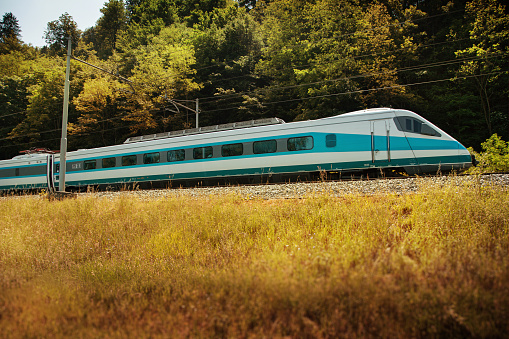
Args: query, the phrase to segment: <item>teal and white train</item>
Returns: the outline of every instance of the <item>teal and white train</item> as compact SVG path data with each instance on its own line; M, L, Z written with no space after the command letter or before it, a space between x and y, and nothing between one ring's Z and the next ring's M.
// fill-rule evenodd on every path
M440 129L415 113L405 110L385 108L378 108L359 111L316 120L287 123L275 118L212 126L130 138L120 145L74 151L67 154L66 185L74 187L100 186L134 184L156 187L202 182L207 184L282 181L288 178L306 177L327 173L332 176L349 175L353 173L392 171L405 172L411 175L466 169L472 165L470 154L464 146ZM59 154L25 154L0 162L0 190L51 189L59 184Z

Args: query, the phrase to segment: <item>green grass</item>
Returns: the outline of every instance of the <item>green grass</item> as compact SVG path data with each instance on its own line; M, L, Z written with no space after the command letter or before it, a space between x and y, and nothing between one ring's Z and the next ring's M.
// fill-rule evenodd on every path
M60 201L31 198L0 199L0 337L137 337L349 337L496 337L507 338L509 313L508 254L509 192L495 188L473 186L421 187L419 194L332 197L326 194L291 200L250 200L240 196L209 197L200 199L183 197L146 201L130 198L111 200L91 197Z

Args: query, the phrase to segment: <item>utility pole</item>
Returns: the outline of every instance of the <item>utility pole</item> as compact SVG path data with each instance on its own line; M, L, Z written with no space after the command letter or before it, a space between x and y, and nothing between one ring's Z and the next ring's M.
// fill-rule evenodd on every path
M200 99L196 98L196 112L195 110L196 116L196 128L199 128L199 100Z
M67 142L67 134L68 112L69 90L70 65L71 53L71 39L69 36L68 39L67 62L66 71L64 89L63 115L62 122L62 130L60 150L59 192L65 192L65 184L66 164Z

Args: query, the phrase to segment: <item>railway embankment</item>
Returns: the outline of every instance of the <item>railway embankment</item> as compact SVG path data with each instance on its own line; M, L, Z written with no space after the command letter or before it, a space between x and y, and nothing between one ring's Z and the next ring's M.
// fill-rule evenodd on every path
M303 182L257 185L229 186L212 187L178 188L154 190L140 190L108 191L78 194L81 196L94 196L113 199L120 197L137 197L141 199L156 199L168 197L198 197L217 196L233 194L249 198L272 199L291 199L308 197L317 194L329 194L333 196L343 196L351 194L371 195L376 194L408 194L423 191L432 186L445 186L452 185L472 187L478 187L497 186L509 189L509 174L490 174L475 176L445 176L375 179L311 182Z

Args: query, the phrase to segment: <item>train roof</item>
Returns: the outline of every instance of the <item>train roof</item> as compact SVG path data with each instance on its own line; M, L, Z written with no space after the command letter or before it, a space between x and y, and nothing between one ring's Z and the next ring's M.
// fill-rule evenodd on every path
M143 141L162 139L181 136L198 134L245 128L278 124L282 124L286 122L281 119L277 118L267 118L263 119L260 119L231 123L208 126L196 128L168 132L132 137L129 138L123 143L126 144Z
M387 113L387 112L392 110L392 108L370 108L372 109L368 109L360 110L356 111L342 114L339 116L344 117L358 115L372 114L381 113Z
M270 118L251 120L232 123L222 124L202 127L168 132L132 137L128 138L123 144L127 144L144 141L161 139L191 135L214 132L262 126L282 124L286 123L282 119L274 117L275 118ZM371 108L373 109L368 109L351 112L335 116L329 118L345 117L349 116L380 113L385 113L393 109L390 108Z

